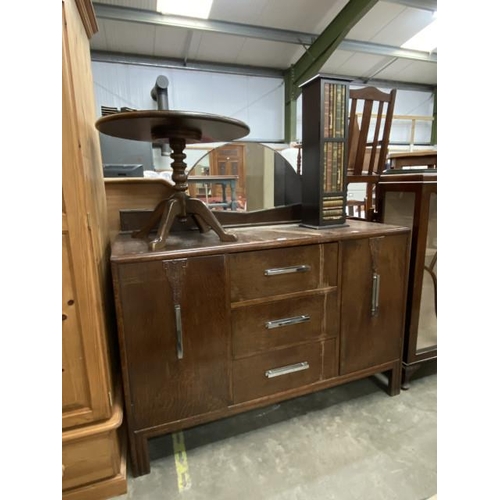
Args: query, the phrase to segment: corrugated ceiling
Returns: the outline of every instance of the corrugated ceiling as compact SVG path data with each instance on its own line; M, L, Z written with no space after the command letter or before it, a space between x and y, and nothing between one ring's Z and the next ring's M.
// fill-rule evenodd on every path
M291 43L259 38L258 26L292 33L319 36L349 1L341 0L214 0L208 24L201 29L192 26L164 25L158 23L155 0L102 0L94 3L100 31L91 40L92 56L107 54L124 54L182 61L187 65L195 63L222 64L255 68L266 68L284 71L297 62L307 51L308 43ZM430 22L433 14L430 8L437 3L430 0L378 1L351 30L323 66L321 72L346 76L366 81L381 80L429 86L437 86L437 54L421 54L421 60L417 60L413 51L395 51L407 40ZM248 36L240 36L237 24L246 27ZM135 11L129 9L140 9L143 16L134 18ZM222 28L213 21L223 21ZM105 16L101 14L106 7L109 11Z

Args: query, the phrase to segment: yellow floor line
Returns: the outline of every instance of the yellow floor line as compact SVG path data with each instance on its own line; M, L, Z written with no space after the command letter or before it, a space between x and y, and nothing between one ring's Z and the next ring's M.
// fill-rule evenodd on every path
M178 489L180 493L191 488L191 481L188 464L187 455L185 448L183 432L172 433L173 446L178 483Z

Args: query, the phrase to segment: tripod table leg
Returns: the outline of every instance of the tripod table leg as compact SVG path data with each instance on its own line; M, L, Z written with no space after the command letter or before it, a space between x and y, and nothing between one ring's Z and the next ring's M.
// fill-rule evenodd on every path
M177 198L172 198L167 200L165 208L163 212L159 226L157 237L152 241L149 244L150 249L154 251L162 249L166 246L166 239L176 217L182 213L182 202Z
M132 237L137 238L143 238L148 236L160 219L165 209L165 205L168 201L168 199L164 199L158 203L145 226L140 229L132 234Z
M187 213L192 214L196 218L200 218L216 232L221 241L237 241L236 235L226 232L220 223L206 205L201 200L194 198L190 198L186 200L186 209Z

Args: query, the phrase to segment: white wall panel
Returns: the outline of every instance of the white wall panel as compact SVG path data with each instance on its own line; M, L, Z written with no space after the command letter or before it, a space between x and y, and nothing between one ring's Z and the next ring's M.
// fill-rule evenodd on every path
M429 92L398 89L395 102L394 115L407 115L432 117L433 111L433 94ZM411 139L411 132L412 124L411 120L399 119L394 119L391 129L390 143L409 143ZM419 143L426 143L430 142L432 125L430 121L417 121L415 127L415 133L414 142ZM389 92L392 88L377 87L384 92ZM352 85L351 89L359 88L362 86Z
M157 109L156 102L151 99L150 92L158 75L165 75L169 80L169 105L171 109L212 113L239 119L249 125L250 133L244 140L274 143L282 141L284 136L284 88L282 79L214 73L210 72L108 63L93 61L93 71L97 116L101 116L101 106L126 107L137 109ZM429 92L404 90L398 89L395 110L395 115L413 115L432 116L433 108L433 95ZM390 142L409 142L411 133L411 122L394 120ZM426 142L430 141L431 127L430 122L417 122L415 142ZM302 101L299 97L297 104L297 141L302 139ZM389 87L381 90L390 91Z
M432 117L433 113L433 106L434 98L431 92L418 91L398 89L396 98L394 115L414 115ZM411 136L411 120L394 120L391 129L391 142L405 143L409 143ZM432 123L431 121L417 121L416 125L414 142L419 143L430 143ZM296 132L298 141L302 141L302 95L297 100L297 127ZM390 92L391 88L378 87L381 91ZM361 88L362 86L353 84L349 87L352 89Z
M250 127L250 134L244 139L268 142L278 142L284 139L284 88L282 79L278 78L260 77L226 74L189 70L164 68L92 61L97 116L101 116L101 106L122 107L130 107L136 109L158 109L150 94L158 75L165 75L169 81L168 93L170 109L211 113L242 120Z

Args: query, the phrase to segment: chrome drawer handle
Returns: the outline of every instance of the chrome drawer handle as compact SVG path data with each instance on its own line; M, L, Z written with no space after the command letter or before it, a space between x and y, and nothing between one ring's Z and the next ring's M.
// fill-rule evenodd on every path
M300 371L305 370L309 368L308 362L301 362L299 363L282 367L268 370L264 373L267 378L272 378Z
M378 315L379 305L380 283L380 275L376 273L373 273L372 280L372 303L371 312L372 316Z
M283 319L268 321L265 325L267 329L272 329L285 326L306 322L310 320L310 315L302 315L300 316L292 317Z
M181 310L181 306L176 304L174 307L175 311L176 331L176 335L177 345L176 343L177 351L177 356L178 360L183 359L183 334L182 329Z
M312 268L308 265L297 265L299 266L294 266L279 268L273 268L265 270L264 273L265 276L271 276L285 274L300 272L306 272L310 270Z

